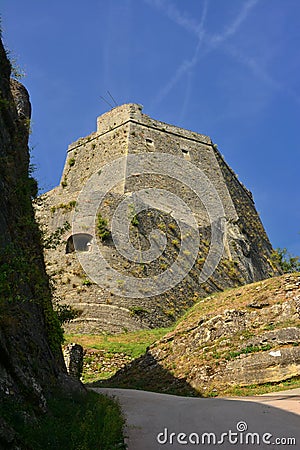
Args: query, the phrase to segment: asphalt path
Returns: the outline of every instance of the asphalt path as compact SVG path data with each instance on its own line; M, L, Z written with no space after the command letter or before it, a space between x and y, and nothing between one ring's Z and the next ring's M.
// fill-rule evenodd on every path
M94 391L114 397L118 399L126 419L126 426L125 433L128 450L197 449L210 449L219 448L224 450L239 449L276 449L285 448L300 449L300 389L252 397L234 398L192 398L134 390L102 388L95 388Z

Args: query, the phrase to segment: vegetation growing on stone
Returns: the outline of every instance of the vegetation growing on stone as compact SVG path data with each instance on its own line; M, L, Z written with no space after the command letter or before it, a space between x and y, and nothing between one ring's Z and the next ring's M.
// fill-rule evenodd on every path
M59 322L61 326L80 316L81 312L70 305L60 303L57 299L53 301L53 308L57 316Z
M86 278L85 277L82 281L82 285L87 286L89 286L93 284L93 283L90 279Z
M139 221L135 210L134 204L130 204L128 205L129 209L129 217L131 221L131 224L136 227L139 225Z
M49 249L56 249L62 242L62 237L66 231L70 230L71 226L69 222L67 221L60 227L59 227L52 233L48 236L44 236L43 239L43 244L44 248Z
M72 200L67 203L59 203L61 204L51 206L50 210L53 215L57 210L61 209L65 212L66 212L70 211L75 208L76 204L76 200Z
M61 183L61 186L64 188L68 186L66 185L68 185L66 176L64 176L64 178Z
M106 218L102 217L101 213L98 213L97 218L96 228L97 230L97 234L99 238L102 242L106 240L110 237L111 234L108 228L108 223Z
M171 331L171 328L158 328L150 330L142 330L134 332L125 332L116 335L108 334L95 334L91 335L87 334L66 334L65 339L65 345L75 341L83 346L86 351L84 358L84 365L83 378L84 382L91 382L96 380L109 378L115 374L125 362L129 363L133 360L142 356L148 347L167 333Z
M69 159L68 162L69 166L72 167L75 165L75 158L73 157Z
M133 306L129 308L130 312L131 315L136 316L142 316L144 314L150 313L148 312L150 311L142 307L138 306Z

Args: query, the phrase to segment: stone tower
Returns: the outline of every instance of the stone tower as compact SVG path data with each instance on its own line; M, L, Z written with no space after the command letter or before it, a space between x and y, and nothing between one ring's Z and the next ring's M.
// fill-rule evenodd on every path
M116 332L169 325L200 297L225 288L264 279L277 273L270 260L272 248L256 210L252 196L225 161L209 137L155 120L142 113L142 106L135 104L127 104L117 107L97 118L97 132L78 140L69 147L60 185L40 197L36 203L36 215L51 243L45 251L47 270L55 281L55 291L59 301L71 305L80 311L81 315L66 327L73 332ZM194 249L184 251L190 267L179 282L158 293L154 288L163 273L169 269L181 253L182 234L180 228L182 223L191 229L191 225L186 223L184 206L181 201L190 206L197 228L198 250L193 260L189 255ZM118 246L112 235L112 223L117 228L121 220L114 219L119 203L126 201L128 227L127 231L133 250L145 255L149 249L155 249L156 258L147 260L127 259L123 251L129 242ZM223 230L218 246L222 246L222 254L208 279L198 281L210 253L214 227ZM143 284L145 278L151 278L153 291L139 295L122 285L124 276L128 276ZM101 201L85 224L83 218L80 223L81 229L76 228L76 218L93 200L99 193ZM96 274L107 269L106 264L121 276L115 278L115 289L110 289L109 284L98 282ZM224 227L212 223L215 196L223 208L222 219ZM98 267L92 250L99 247L104 259ZM166 191L171 194L166 202L160 209L160 196ZM139 199L141 206L137 206L131 196L143 192L144 197ZM149 238L155 229L160 231L156 241ZM62 238L57 245L50 245L58 236ZM160 162L160 171L156 170L156 159ZM147 158L135 165L136 158ZM199 190L202 177L206 180ZM173 213L176 208L180 210L177 216ZM191 234L187 228L186 237ZM81 263L85 257L84 269ZM115 160L122 161L116 165Z

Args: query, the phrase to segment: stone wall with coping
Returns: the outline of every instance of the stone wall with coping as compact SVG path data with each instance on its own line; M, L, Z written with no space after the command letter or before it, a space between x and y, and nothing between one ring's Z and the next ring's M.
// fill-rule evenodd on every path
M272 248L256 211L251 195L224 161L209 137L155 120L142 113L142 105L128 104L113 109L97 119L97 131L86 137L78 140L69 146L60 186L43 195L36 205L36 215L49 235L67 222L71 224L77 197L87 180L104 165L122 156L141 153L167 153L189 161L198 167L209 179L217 191L223 203L227 225L225 240L225 253L214 274L207 282L199 286L198 279L209 245L210 236L208 215L203 204L192 191L172 178L149 174L127 178L124 171L124 182L118 185L100 207L100 212L110 225L114 209L125 193L133 192L146 187L152 187L169 190L188 203L195 212L200 232L200 247L197 262L191 271L178 286L159 296L148 298L126 298L115 295L87 279L74 253L66 254L66 242L73 230L66 231L62 237L62 243L55 249L45 250L47 270L56 282L56 294L60 301L71 305L81 311L81 315L65 328L71 332L116 332L169 325L200 297L215 291L265 278L274 272L269 260ZM121 271L128 271L135 276L141 277L158 273L162 267L176 256L176 249L169 245L166 254L166 260L161 259L146 270L119 257L113 245L98 242L108 262ZM169 241L174 242L181 239L171 227L170 218L162 217L160 223L148 217L146 212L139 215L139 224L134 230L135 245L146 245L145 237L158 225L165 224Z

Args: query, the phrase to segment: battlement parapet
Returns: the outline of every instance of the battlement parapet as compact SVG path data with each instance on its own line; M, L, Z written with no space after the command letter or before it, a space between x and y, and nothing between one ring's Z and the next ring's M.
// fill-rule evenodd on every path
M142 105L131 103L116 107L102 115L97 118L97 133L102 134L112 130L132 120L135 120L139 122L142 120Z
M111 131L128 122L138 123L140 125L160 131L187 138L199 142L205 143L211 145L211 139L207 136L188 130L156 120L147 115L142 113L143 105L130 103L131 104L125 104L114 108L108 112L102 115L97 118L97 133L102 134Z

